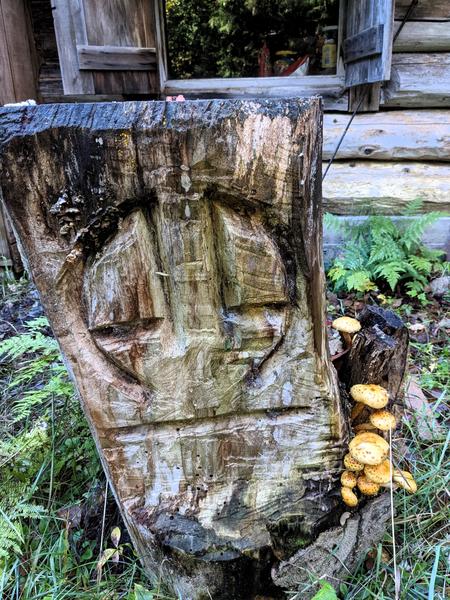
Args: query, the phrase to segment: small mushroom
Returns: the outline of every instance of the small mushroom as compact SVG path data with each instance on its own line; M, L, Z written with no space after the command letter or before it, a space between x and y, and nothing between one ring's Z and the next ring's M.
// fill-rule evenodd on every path
M415 493L417 490L417 484L413 478L412 474L407 471L399 470L395 469L393 476L393 481L401 487L410 493Z
M361 329L361 325L358 320L350 317L343 316L336 319L332 322L332 327L337 330L340 334L344 343L344 348L350 348L352 344L352 339L355 333Z
M353 458L365 465L376 465L381 463L386 458L389 451L389 445L382 437L375 433L371 432L358 433L351 441L349 445L349 450Z
M357 472L362 471L364 468L364 464L363 464L358 461L354 459L350 453L349 453L345 455L344 460L344 465L348 471Z
M358 503L358 499L355 493L348 487L342 487L341 490L341 495L344 502L347 506L352 507L356 507Z
M379 409L383 408L387 405L389 398L387 390L380 386L375 384L356 384L351 387L350 392L351 396L356 402L360 402L365 405L375 409Z
M395 429L397 424L395 416L390 412L386 410L382 409L381 410L377 410L372 413L369 418L371 424L376 428L383 431L389 431Z
M377 484L382 485L389 484L391 481L393 470L391 462L387 459L378 465L366 465L364 470L364 474L367 479Z
M356 485L357 481L357 477L355 473L351 471L347 470L345 470L342 474L340 479L342 487L354 488Z
M368 496L372 496L378 493L380 488L379 484L375 483L371 481L364 475L360 475L357 480L357 486L361 493Z

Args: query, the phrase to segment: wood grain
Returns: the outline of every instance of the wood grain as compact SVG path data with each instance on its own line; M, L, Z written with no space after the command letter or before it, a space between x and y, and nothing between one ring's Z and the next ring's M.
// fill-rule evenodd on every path
M150 576L164 579L165 585L183 598L248 599L260 594L285 597L271 579L271 567L314 539L340 509L335 488L347 434L335 375L326 347L324 278L321 254L320 154L321 140L321 105L319 99L303 100L228 101L222 100L175 103L123 103L46 106L0 111L0 183L49 318L75 380L110 481L137 550Z
M441 108L450 106L450 89L448 83L450 79L450 53L415 54L409 53L393 54L391 78L385 85L383 91L382 104L387 107Z
M324 209L335 214L344 215L385 214L401 214L407 203L419 197L424 201L424 211L437 210L450 211L450 164L444 163L370 161L354 161L352 162L337 162L333 164L326 177L323 186Z
M450 21L407 21L403 27L397 39L394 44L394 52L407 52L411 53L426 52L450 52ZM401 21L396 21L394 25L394 32L396 32L400 25Z
M433 21L444 20L450 21L450 7L447 0L430 0L425 2L419 1L410 17L411 20L429 20ZM395 0L395 18L402 20L411 3L410 0Z
M390 161L412 160L417 161L439 161L448 162L450 158L450 110L400 110L393 112L380 112L373 114L357 115L346 134L336 157L339 160L364 159ZM333 154L338 140L342 134L349 120L350 115L334 114L324 114L324 127L323 156L324 160L329 160Z
M364 35L369 29L382 27L382 36L381 53L363 58L355 62L347 63L345 71L345 85L349 87L388 80L390 75L392 48L393 0L383 0L376 2L372 0L348 0L346 4L346 39L354 38L359 35ZM344 48L346 43L344 39Z
M102 70L115 71L119 70L132 71L144 71L156 69L156 52L155 48L142 48L119 46L77 46L79 70Z

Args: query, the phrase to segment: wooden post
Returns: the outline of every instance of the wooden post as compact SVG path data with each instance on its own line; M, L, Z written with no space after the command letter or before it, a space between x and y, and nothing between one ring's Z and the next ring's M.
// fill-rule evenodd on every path
M215 101L46 106L0 111L0 183L48 316L78 388L101 458L136 548L150 576L163 580L179 597L197 599L284 597L273 570L301 548L306 548L346 510L339 497L338 481L348 430L326 344L324 280L321 246L321 107L319 99L278 101ZM352 541L357 556L374 540L369 535Z

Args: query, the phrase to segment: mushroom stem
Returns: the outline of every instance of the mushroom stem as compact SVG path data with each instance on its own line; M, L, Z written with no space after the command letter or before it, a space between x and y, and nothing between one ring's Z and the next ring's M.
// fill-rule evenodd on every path
M347 332L345 332L341 331L340 334L342 338L345 350L351 348L353 335Z

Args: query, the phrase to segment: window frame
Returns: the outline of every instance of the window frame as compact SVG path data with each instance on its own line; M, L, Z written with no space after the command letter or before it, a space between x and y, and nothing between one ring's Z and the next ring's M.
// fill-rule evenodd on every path
M348 94L345 84L345 69L341 50L344 30L345 0L339 0L339 8L336 75L311 75L300 77L285 77L281 76L263 77L184 79L173 79L169 77L168 70L165 12L164 0L154 0L155 5L158 70L159 74L161 94L165 96L178 94L199 97L249 98L262 97L288 97L297 96L308 97L316 95L323 96L325 107L332 110L348 111Z

